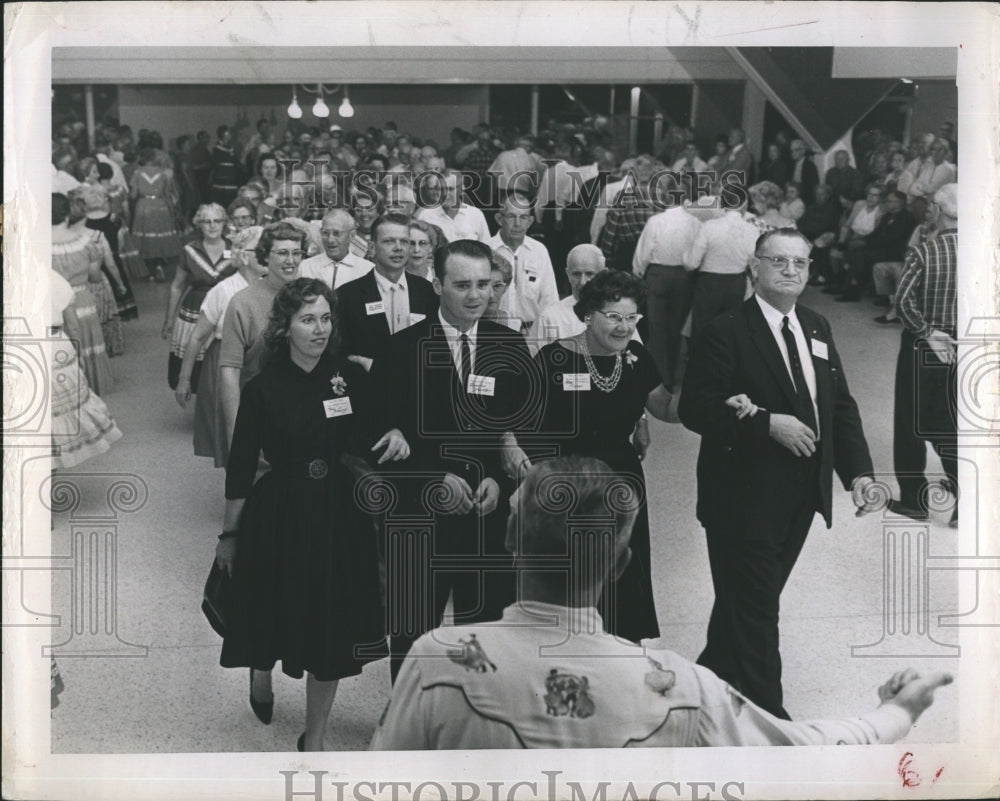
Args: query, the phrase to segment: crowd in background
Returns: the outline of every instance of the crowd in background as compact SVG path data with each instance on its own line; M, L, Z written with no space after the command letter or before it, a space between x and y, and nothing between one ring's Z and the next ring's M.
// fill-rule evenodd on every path
M71 124L60 127L53 143L53 269L73 288L73 334L83 378L96 395L114 392L109 359L127 346L123 323L139 315L131 281L170 282L162 328L168 384L183 407L195 394L194 452L226 466L243 389L261 370L276 297L296 278L316 279L332 291L326 301L361 383L385 351L378 338L398 334L435 314L446 276L435 255L463 240L478 240L490 253L490 294L482 318L511 331L524 350L551 370L555 342L577 337L579 374L609 381L594 364L621 374L622 355L641 377L622 407L605 409L623 446L642 458L649 443L643 405L661 419L677 422L676 401L683 386L689 344L711 320L740 306L753 292L749 269L761 233L795 228L812 243L809 282L849 303L871 294L885 326L898 319L895 297L908 247L934 240L938 227L931 198L956 180L954 129L918 136L907 147L877 131L859 138L855 157L840 149L822 174L805 142L783 131L764 147L765 159L756 164L743 131L734 127L703 154L692 130L670 126L658 153L618 153L607 121L596 117L580 125L549 124L536 135L479 124L471 132L455 127L444 144L401 130L393 123L361 131L291 125L282 132L263 117L252 127L243 123L180 136L168 144L156 131L101 125L89 149ZM627 602L643 614L622 628L635 641L658 633L649 585L649 531L643 528L631 589L643 597ZM119 435L106 409L96 408L91 437L111 443ZM740 175L740 203L724 202L726 172ZM612 458L589 442L606 462L642 472L618 450ZM259 664L251 679L251 697L269 694ZM606 352L589 353L587 341L609 342ZM703 196L696 190L698 173L710 173ZM310 749L320 742L315 726L308 728ZM585 290L600 275L601 296ZM384 330L368 330L374 316Z

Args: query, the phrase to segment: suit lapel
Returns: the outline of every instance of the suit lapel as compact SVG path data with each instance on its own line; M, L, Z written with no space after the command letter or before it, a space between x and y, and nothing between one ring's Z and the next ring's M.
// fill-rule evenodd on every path
M826 421L832 420L832 409L830 405L832 398L832 383L830 374L829 351L830 343L826 341L825 336L822 332L814 315L809 309L799 307L796 312L806 337L816 378L817 405L819 413L819 422L822 427L826 428ZM821 358L814 353L813 340L827 345L827 359Z
M369 315L366 307L364 311L367 322L367 327L373 337L378 337L378 341L384 341L391 333L385 312ZM382 298L374 274L374 269L365 276L367 283L362 299L364 304L381 302Z
M773 334L755 298L751 297L744 303L744 309L751 338L791 406L795 408L797 397L791 378Z

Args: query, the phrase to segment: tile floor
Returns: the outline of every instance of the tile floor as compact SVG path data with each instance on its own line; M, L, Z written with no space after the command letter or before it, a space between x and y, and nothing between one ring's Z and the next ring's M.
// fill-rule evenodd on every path
M246 671L219 668L219 640L200 613L201 588L212 558L223 507L223 472L191 454L192 409L180 410L166 384L167 344L159 336L168 285L138 284L141 320L127 324L127 354L113 361L117 389L105 398L125 436L111 451L76 470L88 474L112 473L139 476L148 488L148 499L137 511L120 514L117 524L117 602L113 629L121 641L147 647L144 656L124 657L113 648L90 658L57 657L66 688L50 721L53 753L248 752L293 750L304 721L304 684L274 671L275 713L271 726L261 726L248 708ZM937 613L959 611L954 571L931 571L928 637L911 632L875 658L852 657L852 647L879 642L883 632L882 523L876 516L855 519L848 495L835 489L835 528L828 532L819 521L814 527L783 596L781 630L786 706L797 719L847 716L877 705L876 688L894 671L904 666L958 672L960 660L943 646L958 643L958 629L938 626ZM663 646L695 659L703 644L712 595L704 536L694 517L695 463L699 438L681 426L651 422L653 445L645 466L649 486L655 592ZM850 383L860 406L877 471L891 471L891 416L894 366L900 329L879 327L871 320L879 311L869 303L837 304L810 288L802 301L829 316ZM388 668L384 660L341 684L326 738L331 750L364 750L390 693ZM911 742L950 742L958 738L958 687L939 691L938 700L908 737ZM71 638L71 587L65 571L53 580L53 608L65 617L51 639L55 644ZM929 529L930 553L955 553L957 534L944 525L945 513ZM54 514L53 553L71 552L69 514ZM100 514L106 495L98 491L84 497L75 515ZM75 637L70 645L85 645L86 637Z

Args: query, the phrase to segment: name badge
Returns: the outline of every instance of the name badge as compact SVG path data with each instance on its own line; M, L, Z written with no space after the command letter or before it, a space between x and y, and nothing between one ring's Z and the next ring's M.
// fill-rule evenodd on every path
M470 374L467 383L467 393L471 394L487 396L494 396L495 392L495 377L485 376Z
M370 316L384 313L384 301L377 301L379 302L365 303L366 315Z
M349 415L353 414L350 397L341 397L323 401L326 418L331 418Z
M424 320L426 315L418 313L413 313L411 312L409 316L409 325L411 326L416 324Z
M811 347L813 355L824 360L828 360L828 347L827 343L815 339L811 339Z
M223 258L227 259L231 259L232 254L231 250L227 249L223 251Z
M591 391L591 378L590 373L575 374L571 373L567 373L562 376L563 382L563 387L564 391Z

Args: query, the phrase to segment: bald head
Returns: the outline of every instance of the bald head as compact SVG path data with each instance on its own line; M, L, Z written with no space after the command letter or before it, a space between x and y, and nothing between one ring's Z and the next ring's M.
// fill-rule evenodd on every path
M590 244L579 244L570 251L567 257L567 265L566 270L573 296L578 300L580 291L585 285L605 269L605 258L600 248Z

